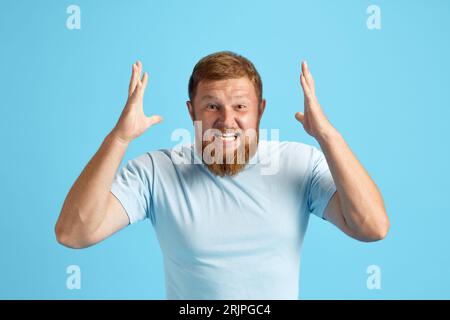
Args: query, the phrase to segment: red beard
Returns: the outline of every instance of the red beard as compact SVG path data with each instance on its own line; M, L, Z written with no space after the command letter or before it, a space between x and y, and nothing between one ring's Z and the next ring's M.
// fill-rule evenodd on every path
M234 176L243 170L248 163L251 157L255 154L259 140L259 130L256 130L256 141L251 142L248 136L244 135L240 136L246 141L237 146L230 155L227 155L226 148L216 156L216 149L212 148L210 152L205 152L205 148L216 141L202 141L202 158L204 163L213 174L221 177L228 176ZM205 157L210 158L205 163Z

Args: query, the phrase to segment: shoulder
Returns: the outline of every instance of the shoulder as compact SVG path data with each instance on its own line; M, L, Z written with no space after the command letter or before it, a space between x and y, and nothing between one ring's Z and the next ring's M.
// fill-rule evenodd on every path
M185 165L191 164L195 164L198 160L194 155L194 144L184 144L182 145L178 145L171 148L166 148L145 152L147 153L143 154L135 159L140 165L154 168L155 171L162 172L167 172L171 173L182 168L189 167L193 167Z
M258 148L258 159L261 165L266 168L270 168L271 172L276 172L279 177L302 177L308 174L312 169L315 157L314 153L315 147L301 142L289 141L270 141L262 140Z
M176 164L186 158L189 158L192 154L192 145L187 144L183 144L172 148L164 148L156 150L148 151L128 161L141 165L148 165L152 163L159 163L157 164L166 163L172 163Z
M279 155L285 157L298 157L301 159L309 158L313 157L318 150L318 148L312 145L306 144L301 142L291 141L274 141L262 140L259 145L261 153L266 155L275 156Z

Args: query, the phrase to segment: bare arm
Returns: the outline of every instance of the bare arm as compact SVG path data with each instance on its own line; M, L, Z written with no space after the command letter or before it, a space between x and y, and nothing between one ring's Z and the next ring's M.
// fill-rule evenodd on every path
M295 116L303 125L305 131L316 139L321 146L337 189L326 209L324 217L350 236L362 241L374 241L383 239L387 234L390 224L385 208L382 196L375 183L355 156L341 135L330 123L324 114L316 97L314 81L305 61L302 65L301 83L305 99L305 106L304 113L298 112Z
M351 237L363 241L374 241L383 239L387 234L389 227L389 220L386 213L382 196L375 183L352 152L343 138L338 132L332 132L321 139L320 144L323 151L336 185L337 191L332 198L327 207L324 214L325 218L334 224Z
M146 72L141 79L142 66L139 61L133 65L128 95L128 100L116 125L104 140L99 149L86 166L70 190L65 200L59 217L55 227L55 232L58 242L72 248L83 248L94 244L104 239L129 224L128 216L120 203L110 191L114 177L130 142L144 132L150 127L163 119L159 116L146 117L143 111L143 98L148 79Z

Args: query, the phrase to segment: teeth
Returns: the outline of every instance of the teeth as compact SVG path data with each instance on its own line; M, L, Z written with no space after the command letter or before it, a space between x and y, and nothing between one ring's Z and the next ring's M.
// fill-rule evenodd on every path
M237 134L235 133L225 133L227 134L217 135L215 136L218 138L219 138L224 141L233 141L237 138Z
M229 137L221 137L222 140L227 141L234 141L235 140L235 136L231 136Z
M239 135L239 133L235 131L236 132L232 132L218 133L214 135L216 139L219 139L224 142L231 142L237 140L237 138Z
M233 135L231 136L219 136L220 139L227 141L231 141L235 140L236 137Z

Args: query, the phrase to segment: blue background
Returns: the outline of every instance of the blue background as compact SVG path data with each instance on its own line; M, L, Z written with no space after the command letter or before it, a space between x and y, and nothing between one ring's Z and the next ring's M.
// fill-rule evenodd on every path
M312 217L305 240L301 268L301 298L347 299L450 298L450 235L449 174L450 58L450 1L226 1L10 1L0 2L0 129L1 145L0 186L1 208L0 237L0 298L81 299L92 298L165 299L162 257L151 223L147 221L128 227L96 246L81 250L71 250L57 244L53 230L63 202L70 187L116 121L125 103L132 62L139 58L150 77L145 99L146 114L162 114L164 121L133 142L124 160L132 159L146 151L176 145L169 137L174 129L192 127L186 108L188 78L195 63L206 54L221 50L232 50L252 59L262 76L267 107L260 128L280 128L280 139L317 144L294 118L294 112L303 110L303 97L299 83L300 60L307 59L315 79L319 100L331 122L342 134L382 191L392 226L387 239L376 243L361 243L346 236L331 224ZM382 30L368 30L366 9L372 3L381 7ZM67 8L71 3L81 7L81 30L66 29ZM81 267L81 290L68 290L66 269L71 263ZM381 268L381 291L366 288L367 267L373 264Z

